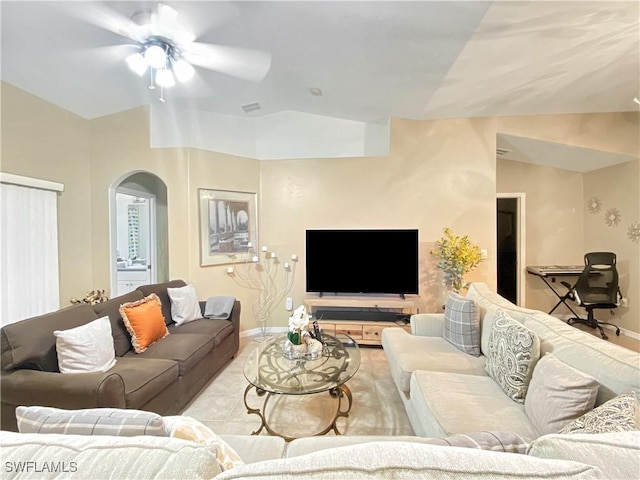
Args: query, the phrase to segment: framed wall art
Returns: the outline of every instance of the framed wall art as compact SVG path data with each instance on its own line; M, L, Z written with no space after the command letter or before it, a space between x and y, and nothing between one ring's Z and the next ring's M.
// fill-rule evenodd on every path
M258 245L257 202L257 193L206 189L198 189L199 202L201 259L201 266L208 266L244 262L249 259L249 245Z

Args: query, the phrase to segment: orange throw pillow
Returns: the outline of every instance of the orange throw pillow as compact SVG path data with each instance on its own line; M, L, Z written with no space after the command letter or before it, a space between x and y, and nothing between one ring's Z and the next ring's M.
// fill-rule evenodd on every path
M153 293L143 299L133 302L122 304L119 309L121 315L125 326L131 336L133 348L136 353L142 353L152 344L169 334L161 309L161 302L159 297Z

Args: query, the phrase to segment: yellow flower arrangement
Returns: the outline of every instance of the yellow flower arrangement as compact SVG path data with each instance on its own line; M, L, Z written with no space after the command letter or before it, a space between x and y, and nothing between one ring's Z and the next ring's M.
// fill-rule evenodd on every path
M473 245L467 236L460 237L453 234L450 228L446 227L444 230L444 236L436 242L435 248L430 253L439 258L437 266L444 272L443 284L457 292L467 284L463 279L464 275L476 267L483 259L480 249L477 245Z

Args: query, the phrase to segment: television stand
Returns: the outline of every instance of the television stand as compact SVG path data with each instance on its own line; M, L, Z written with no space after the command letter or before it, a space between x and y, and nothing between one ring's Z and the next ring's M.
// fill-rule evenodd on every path
M403 328L410 332L410 327L407 319L411 314L419 313L422 306L422 301L418 295L392 296L360 296L342 295L322 296L318 294L307 294L302 302L314 317L319 310L323 312L322 318L317 320L324 332L331 334L341 333L348 335L362 345L381 345L381 333L384 328ZM396 320L368 320L356 317L381 312L381 308L392 316L395 316ZM347 319L349 310L354 311L353 319ZM332 312L336 318L331 319Z
M327 294L327 292L319 292L318 295L319 298L325 297L323 296ZM404 293L401 293L397 295L402 299L404 299L406 298ZM336 292L332 292L333 297L334 296L338 296L339 294Z

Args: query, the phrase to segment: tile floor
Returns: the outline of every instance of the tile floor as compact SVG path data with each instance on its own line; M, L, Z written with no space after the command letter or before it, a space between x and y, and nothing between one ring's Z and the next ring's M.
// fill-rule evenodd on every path
M347 382L353 396L353 405L348 418L339 418L337 424L341 433L347 435L413 435L413 431L404 409L401 399L393 382L384 351L379 347L361 347L361 366L353 378ZM219 434L250 434L260 426L260 418L254 414L248 414L243 401L244 391L248 384L243 374L244 359L259 345L250 338L241 338L239 355L222 371L213 380L183 413L197 419ZM294 437L314 435L330 423L336 408L336 400L324 393L315 395L291 396L275 396L270 401L268 411L269 424L275 431ZM249 406L262 408L263 401L252 391L248 398Z

